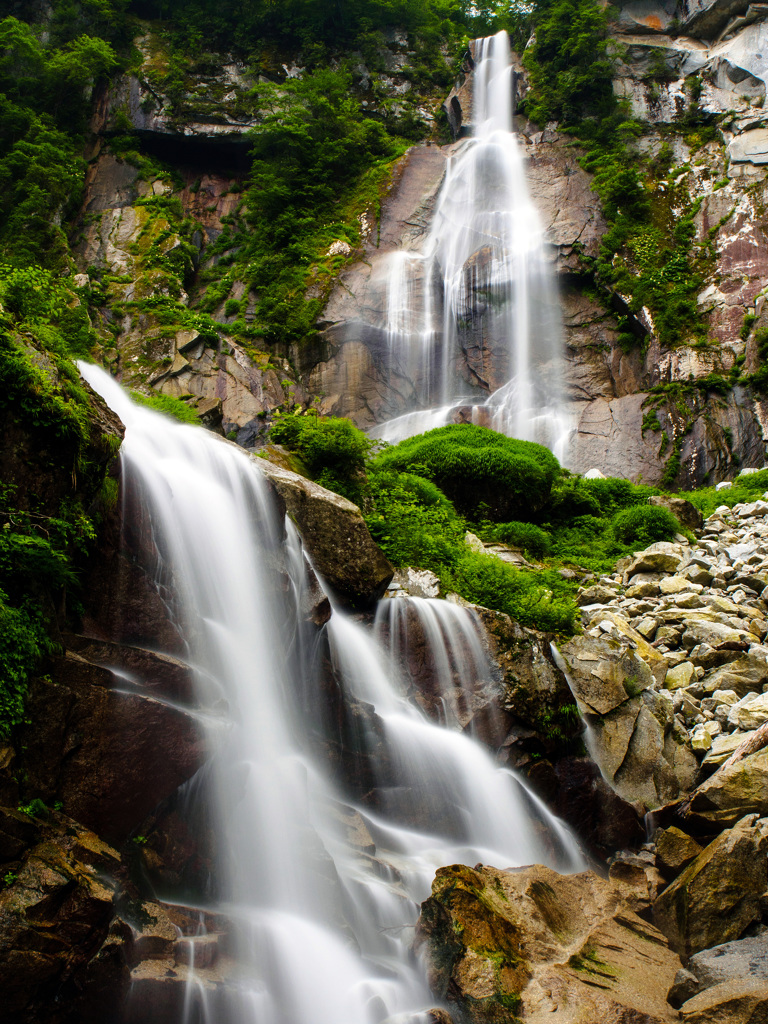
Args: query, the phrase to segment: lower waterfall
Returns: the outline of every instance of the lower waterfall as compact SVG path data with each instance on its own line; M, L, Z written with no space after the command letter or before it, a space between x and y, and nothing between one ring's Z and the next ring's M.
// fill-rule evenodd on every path
M210 985L195 961L206 927L190 932L186 998L180 1024L378 1024L385 1020L416 1021L434 1002L410 946L419 901L426 898L437 866L481 861L503 867L538 861L572 872L585 866L575 840L510 771L499 769L484 746L457 728L462 709L450 705L457 675L484 670L480 627L468 610L436 601L385 600L374 631L336 608L320 633L302 618L308 567L296 530L285 521L254 458L202 429L187 427L134 404L105 370L81 365L83 376L119 415L127 428L121 454L123 500L140 509L147 525L147 568L162 584L186 647L204 720L210 721L211 760L187 786L188 802L207 802L216 823L218 862L208 892L199 894L199 907L227 921L232 961L226 984ZM445 688L445 726L433 721L410 699L400 651L408 642L412 616ZM359 773L345 781L324 756L336 741L324 705L332 692L351 728ZM162 1011L129 1010L129 1020L170 1021ZM350 843L350 828L365 839Z

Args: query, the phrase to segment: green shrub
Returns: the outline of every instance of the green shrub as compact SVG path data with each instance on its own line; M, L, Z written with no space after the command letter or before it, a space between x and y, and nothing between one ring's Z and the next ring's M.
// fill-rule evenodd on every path
M298 455L313 480L359 504L364 499L366 490L365 473L366 461L375 444L348 420L340 418L321 418L311 415L290 414L277 420L271 429L270 439Z
M513 521L500 524L491 530L491 537L502 543L521 548L528 554L539 559L551 551L551 537L546 531L530 523Z
M553 572L531 572L518 570L501 560L465 548L453 568L447 568L441 575L443 586L455 590L469 601L504 612L523 624L536 628L566 633L573 632L577 609L564 581Z
M459 512L472 516L485 516L496 521L512 518L516 513L529 518L545 505L559 470L558 462L549 450L540 445L507 437L489 429L468 424L456 424L439 428L405 440L381 453L376 460L378 467L412 471L431 478L454 503Z
M372 535L395 566L411 565L440 573L445 566L454 564L464 546L465 526L452 504L434 484L413 474L390 471L377 471L369 475L373 510L366 514L366 521Z
M49 648L49 643L46 631L38 613L30 606L18 608L7 604L7 595L0 591L0 737L7 738L11 728L24 720L24 703L27 691L29 677Z
M640 505L616 513L612 520L612 530L620 544L642 548L659 541L672 541L681 528L677 519L669 510L660 506Z

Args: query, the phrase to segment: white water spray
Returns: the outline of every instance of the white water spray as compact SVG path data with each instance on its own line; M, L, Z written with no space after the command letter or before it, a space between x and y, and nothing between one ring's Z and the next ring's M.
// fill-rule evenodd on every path
M421 972L408 951L414 923L437 866L481 861L502 867L544 860L570 871L585 866L571 836L509 772L497 768L489 754L467 735L436 725L406 699L404 680L368 630L335 609L328 627L331 664L346 705L368 708L360 743L372 776L370 800L358 792L356 804L339 786L322 756L323 695L311 631L300 615L307 568L295 530L285 525L255 460L205 430L182 426L134 404L103 370L84 365L83 375L125 422L126 434L121 453L123 489L139 502L151 523L155 570L169 586L203 709L222 708L211 740L217 751L194 785L214 807L220 859L214 909L229 919L234 938L234 967L225 985L212 985L194 963L194 941L182 1024L375 1024L405 1014L411 1023L433 1002ZM370 839L351 844L344 825L352 820ZM460 671L456 656L437 650L436 663ZM434 602L425 602L435 620Z
M450 160L423 253L397 252L390 257L387 306L390 367L414 382L420 408L380 426L373 433L391 442L451 421L461 408L475 422L518 438L542 442L562 458L571 425L562 402L560 309L555 280L547 259L543 227L527 188L523 157L513 129L513 75L508 35L504 32L475 42L474 103L475 134Z

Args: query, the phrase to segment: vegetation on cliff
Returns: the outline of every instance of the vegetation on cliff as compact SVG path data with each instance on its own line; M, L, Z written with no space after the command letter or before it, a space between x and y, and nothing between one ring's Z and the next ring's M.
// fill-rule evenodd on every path
M595 0L537 0L529 20L536 33L522 60L530 76L531 89L524 102L525 113L538 124L557 121L561 130L571 134L587 150L581 165L594 175L593 189L599 196L608 225L594 269L600 283L627 298L630 314L638 314L644 307L651 312L654 329L663 346L706 341L707 326L696 302L711 255L709 243L695 243L694 218L700 206L684 192L668 145L655 158L643 157L634 142L644 131L643 125L630 116L628 101L616 97L613 86L617 50L608 40L609 11ZM678 128L695 148L708 138L712 128L694 100ZM631 317L620 322L624 347L636 345L644 332ZM684 212L672 214L673 204Z

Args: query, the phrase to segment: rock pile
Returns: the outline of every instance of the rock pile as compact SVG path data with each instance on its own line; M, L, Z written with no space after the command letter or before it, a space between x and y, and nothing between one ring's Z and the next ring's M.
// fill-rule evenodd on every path
M660 542L617 564L615 573L582 590L579 597L586 634L562 648L571 684L588 722L612 709L594 704L588 683L598 684L603 699L606 692L603 641L614 642L613 664L624 657L624 671L614 664L617 684L626 688L630 681L629 660L634 659L635 678L629 688L653 691L644 697L657 717L675 717L669 729L691 749L707 773L722 765L746 737L768 720L768 647L765 642L768 623L768 499L718 508L704 523L701 536L692 546L681 535L675 543ZM588 658L590 649L594 663L587 674L578 657ZM599 743L594 746L598 763L606 756Z

